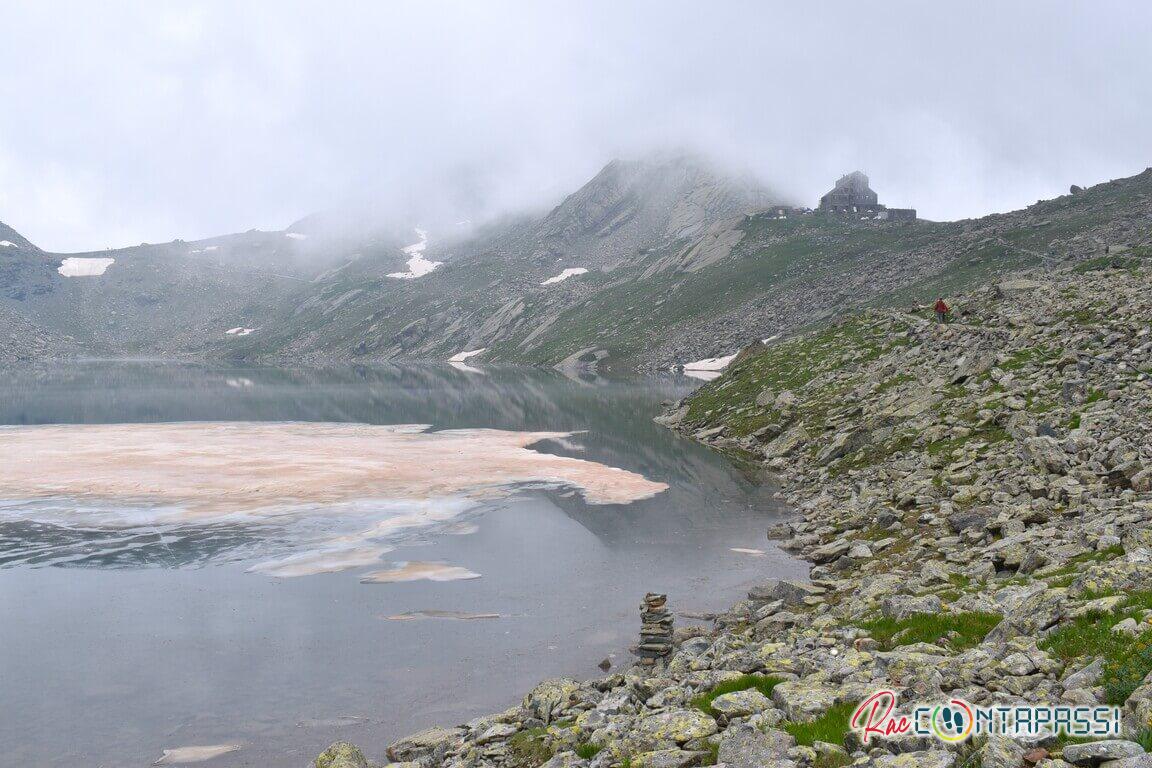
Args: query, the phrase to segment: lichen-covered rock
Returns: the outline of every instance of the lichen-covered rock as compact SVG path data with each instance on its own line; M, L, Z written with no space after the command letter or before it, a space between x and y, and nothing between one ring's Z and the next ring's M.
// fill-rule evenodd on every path
M541 768L587 768L589 762L570 751L566 751L557 754L550 758L539 767Z
M631 757L630 764L633 768L687 768L700 765L703 758L707 753L695 751L688 751L677 749L663 749L636 754Z
M352 744L345 742L335 742L315 759L314 764L315 768L368 768L368 762L362 752Z
M545 723L550 723L568 709L572 703L573 696L579 691L579 683L573 679L561 678L548 680L537 685L525 698L523 702L523 708Z
M835 704L838 694L838 689L818 682L802 680L785 681L776 685L772 691L772 699L790 721L806 721L814 719Z
M759 768L770 765L776 766L786 764L786 756L789 749L795 745L795 740L788 734L781 731L768 731L767 733L746 724L738 724L730 727L721 734L719 741L718 762L731 768Z
M388 748L387 753L389 759L396 762L415 761L430 759L439 759L448 748L459 741L463 733L462 729L433 727L409 736L394 743Z
M688 709L679 709L655 713L642 718L636 725L637 736L653 744L682 745L694 739L704 738L716 733L719 728L715 720L702 712Z
M942 750L930 750L926 751L917 751L894 755L883 755L875 759L871 764L877 768L952 768L956 761L956 757L954 753Z
M978 753L981 768L1020 768L1024 760L1025 750L1023 746L1008 738L996 735L988 736Z
M762 712L772 707L772 701L758 690L750 689L721 695L715 698L712 703L712 708L727 718L740 717Z

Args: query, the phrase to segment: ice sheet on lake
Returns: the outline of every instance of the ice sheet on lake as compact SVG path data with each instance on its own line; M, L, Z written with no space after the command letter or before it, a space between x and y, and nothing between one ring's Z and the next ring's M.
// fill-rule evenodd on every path
M563 441L570 433L466 429L432 431L425 425L386 425L284 422L186 422L151 424L83 424L0 427L0 522L36 523L76 531L165 531L258 529L287 544L263 556L249 570L281 578L372 566L394 547L416 535L468 532L465 516L490 500L503 498L523 488L567 489L582 495L589 504L625 504L660 493L668 487L636 473L587 460L538 452L530 446L543 441ZM399 581L408 576L438 580L467 577L465 570L409 564L406 569L370 575L375 581Z

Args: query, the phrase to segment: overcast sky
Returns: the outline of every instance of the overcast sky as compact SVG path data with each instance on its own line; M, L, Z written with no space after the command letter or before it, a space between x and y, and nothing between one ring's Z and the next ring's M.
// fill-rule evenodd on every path
M356 2L156 2L6 0L0 14L0 218L46 249L73 250L201 237L252 228L279 229L309 212L372 199L383 211L421 200L474 206L490 212L555 202L613 157L667 147L696 147L812 205L843 171L866 170L884 203L918 207L924 217L950 219L1018 207L1081 185L1139 172L1152 163L1152 2L1107 2L854 3L583 0Z

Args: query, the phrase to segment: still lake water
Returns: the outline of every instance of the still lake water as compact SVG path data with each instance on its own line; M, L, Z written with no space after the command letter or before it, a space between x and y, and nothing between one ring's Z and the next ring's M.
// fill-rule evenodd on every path
M217 368L167 363L94 363L0 373L0 442L22 446L0 468L0 607L0 766L144 766L170 748L237 743L241 748L203 766L304 766L333 739L348 739L378 759L389 741L419 728L452 723L508 707L538 680L552 676L593 677L605 656L624 666L639 625L636 607L645 590L667 591L674 611L721 610L756 581L805 571L765 541L765 528L786 513L766 486L719 455L651 423L663 399L679 398L699 383L688 379L579 380L536 369L391 366L306 370ZM387 455L367 473L353 446L367 446ZM177 490L189 474L212 488L210 499ZM195 456L169 447L179 440L207 442ZM429 425L428 432L357 425ZM533 442L526 432L572 433ZM283 482L297 472L299 488Z

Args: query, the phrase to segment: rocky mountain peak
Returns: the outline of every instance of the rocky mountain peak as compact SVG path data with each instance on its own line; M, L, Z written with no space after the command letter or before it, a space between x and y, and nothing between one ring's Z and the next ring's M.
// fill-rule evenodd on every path
M609 265L639 248L699 235L717 220L765 207L781 198L756 182L726 174L705 159L686 153L663 153L636 159L617 159L609 163L581 188L567 197L543 219L538 230L544 251L563 255L582 249L588 251L590 258Z

